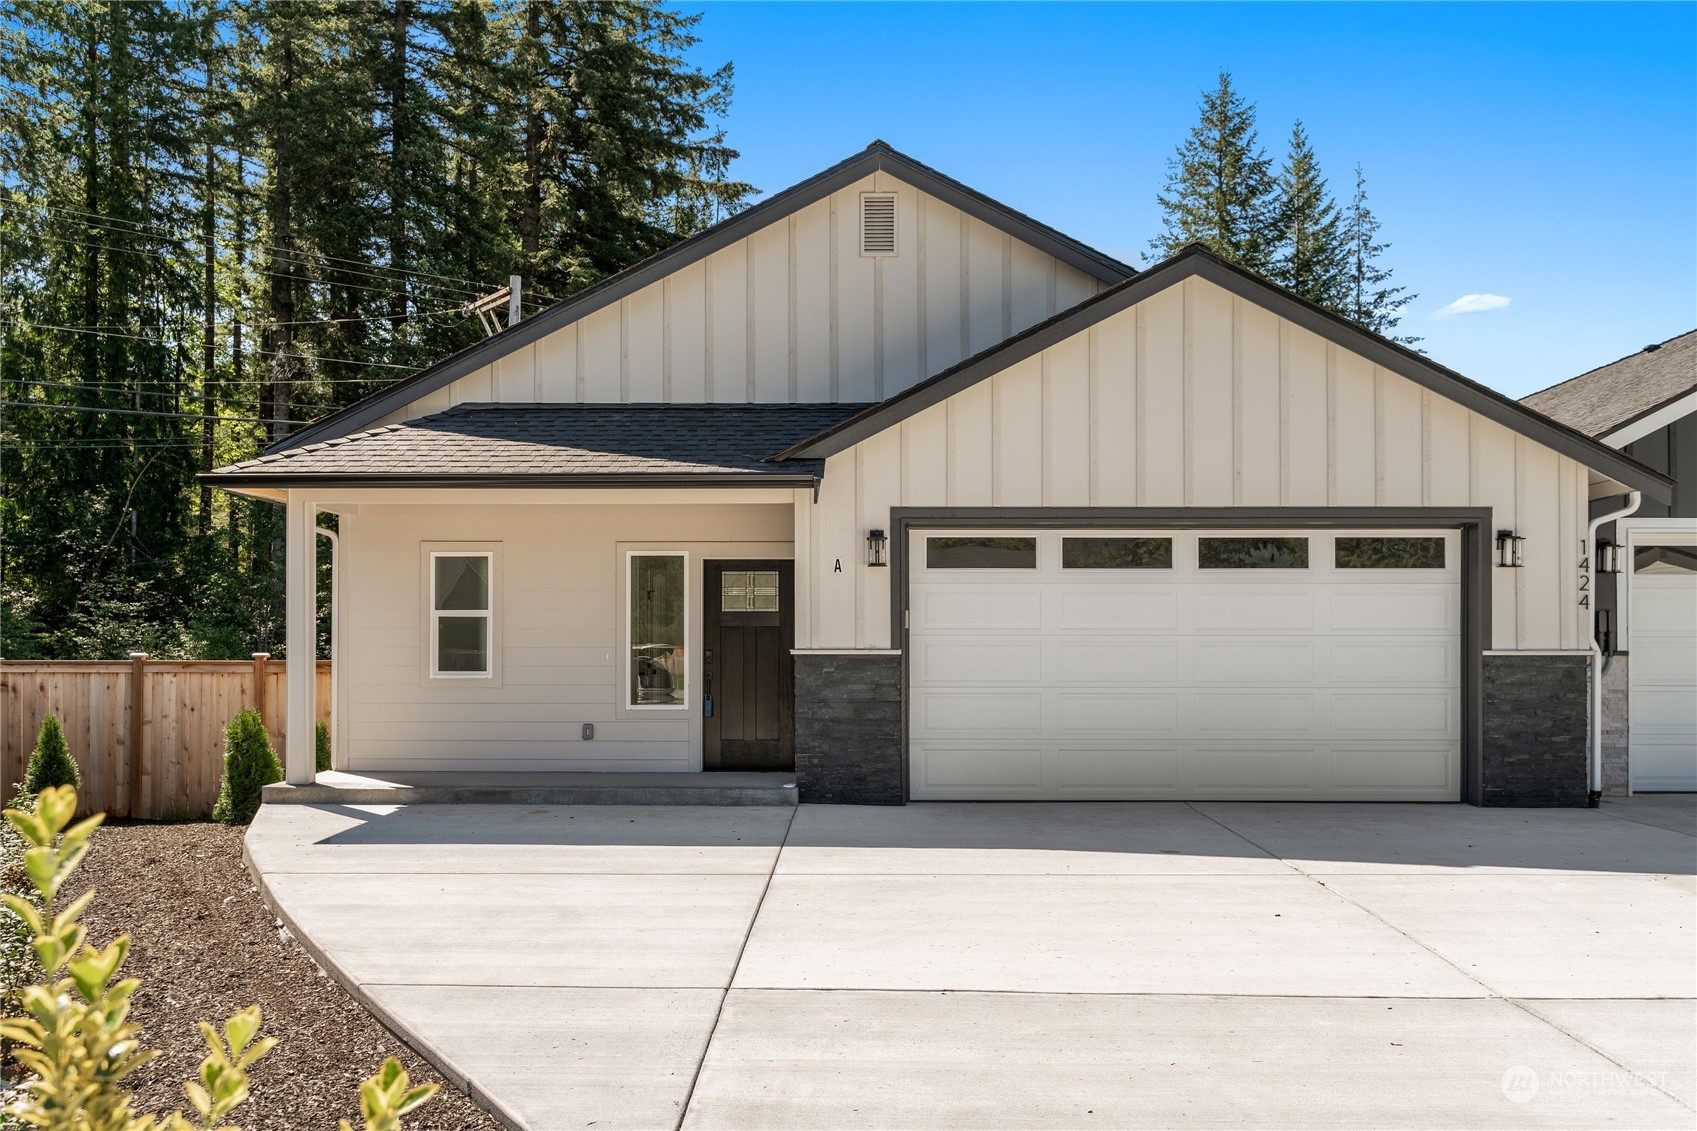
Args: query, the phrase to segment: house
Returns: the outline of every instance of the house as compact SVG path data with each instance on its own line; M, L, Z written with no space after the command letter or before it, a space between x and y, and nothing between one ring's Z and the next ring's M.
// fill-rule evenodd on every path
M1603 780L1605 791L1697 791L1697 331L1692 331L1529 396L1523 403L1632 457L1676 481L1671 500L1645 499L1634 513L1599 530L1606 543L1596 594L1597 637L1608 659L1602 680Z
M594 287L300 431L263 456L209 473L212 484L287 505L288 656L312 655L317 516L337 515L337 760L351 770L794 770L803 800L898 804L910 799L1320 799L1583 805L1594 785L1588 743L1590 506L1621 495L1670 500L1671 479L1611 447L1303 301L1197 247L1139 272L876 142L861 153ZM310 666L290 660L289 711L311 718ZM311 744L290 738L288 780L312 781Z

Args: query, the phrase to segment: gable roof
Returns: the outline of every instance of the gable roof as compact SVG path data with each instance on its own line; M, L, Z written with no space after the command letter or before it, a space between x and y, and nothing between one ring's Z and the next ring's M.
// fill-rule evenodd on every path
M464 404L421 418L258 457L204 474L201 480L222 487L353 486L775 486L812 486L822 473L821 461L768 462L770 454L867 407L859 404L526 404Z
M653 283L878 171L887 173L1107 284L1115 284L1135 274L1135 269L985 195L876 140L864 150L670 248L636 264L523 321L304 428L272 446L272 452L293 449L367 426L405 405Z
M1522 403L1583 433L1600 439L1652 414L1697 391L1697 330L1693 330L1535 393L1523 399Z
M1673 481L1602 443L1288 291L1215 255L1200 244L1192 244L1168 259L783 451L775 459L827 458L859 442L1190 277L1198 276L1467 408L1658 500L1669 499Z

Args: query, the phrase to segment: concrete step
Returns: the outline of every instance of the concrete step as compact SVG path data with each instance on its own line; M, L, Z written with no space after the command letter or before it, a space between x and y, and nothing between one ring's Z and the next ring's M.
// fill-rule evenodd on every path
M319 773L313 785L274 784L263 787L263 801L268 804L358 805L481 804L570 805L791 806L798 804L794 773L728 772L688 773L493 772L400 772L377 774L330 771Z

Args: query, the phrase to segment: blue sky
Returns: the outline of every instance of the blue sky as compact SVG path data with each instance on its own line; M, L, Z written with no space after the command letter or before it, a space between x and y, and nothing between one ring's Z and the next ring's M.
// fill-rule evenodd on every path
M1224 67L1258 108L1262 144L1281 156L1294 118L1303 119L1334 191L1343 196L1360 161L1397 281L1420 294L1402 323L1434 358L1514 397L1525 394L1697 326L1697 4L1395 4L745 3L714 0L701 6L699 64L736 63L736 95L726 126L742 157L732 171L768 193L797 182L878 138L1086 242L1138 265L1160 221L1154 199L1169 156L1195 120L1199 95ZM1507 306L1445 317L1437 312L1463 295L1506 296Z

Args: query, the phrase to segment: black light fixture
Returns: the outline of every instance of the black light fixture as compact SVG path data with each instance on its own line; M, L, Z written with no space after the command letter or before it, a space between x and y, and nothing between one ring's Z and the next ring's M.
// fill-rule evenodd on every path
M868 533L867 539L868 549L868 566L873 567L884 567L888 565L885 554L887 541L884 529L871 529Z
M1517 535L1514 531L1503 529L1496 532L1497 566L1504 568L1518 568L1524 566L1523 551L1524 537Z
M1617 574L1621 572L1619 546L1606 538L1598 541L1596 552L1596 569L1599 574Z

